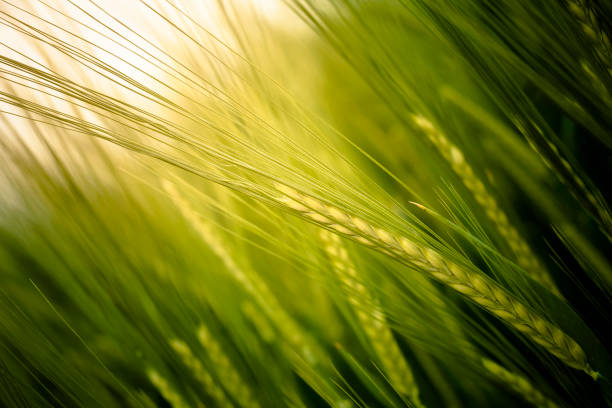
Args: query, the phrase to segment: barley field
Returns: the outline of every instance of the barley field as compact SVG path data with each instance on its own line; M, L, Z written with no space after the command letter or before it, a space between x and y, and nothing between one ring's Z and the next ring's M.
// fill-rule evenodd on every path
M168 408L385 407L612 407L612 214L607 203L612 191L612 2L601 0L0 0L0 407Z

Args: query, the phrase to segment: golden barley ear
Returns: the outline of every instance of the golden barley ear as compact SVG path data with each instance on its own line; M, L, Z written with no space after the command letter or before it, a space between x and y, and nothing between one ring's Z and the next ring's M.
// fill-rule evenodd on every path
M275 186L283 195L277 198L278 202L307 219L391 257L422 272L427 276L457 291L529 338L570 367L584 371L595 380L599 375L590 367L585 353L579 344L553 323L537 314L508 292L501 286L482 274L447 260L433 249L425 247L406 237L395 235L385 230L372 225L357 217L348 214L313 197L301 193L285 185Z

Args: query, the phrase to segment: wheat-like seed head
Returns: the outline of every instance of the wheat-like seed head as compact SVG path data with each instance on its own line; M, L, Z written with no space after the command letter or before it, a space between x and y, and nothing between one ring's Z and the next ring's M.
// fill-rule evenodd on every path
M209 331L203 324L197 329L197 337L200 343L206 351L211 361L215 366L217 372L224 387L236 400L242 407L257 408L261 407L254 397L251 388L246 384L236 368Z
M582 60L580 65L582 69L587 75L595 91L603 100L607 105L612 105L612 95L609 91L605 84L598 75L594 72L592 68L586 60Z
M194 356L191 350L187 344L181 340L177 339L171 339L170 344L173 350L178 354L185 365L190 369L192 373L204 388L205 392L209 394L215 401L218 406L222 408L233 408L233 405L227 397L224 392L217 384L198 358Z
M607 65L609 69L612 69L611 63L612 61L610 60L612 49L610 41L606 33L600 27L596 16L585 3L583 0L568 0L568 8L578 19L584 32L594 43L596 50L603 62Z
M532 385L527 379L520 375L509 371L492 361L487 359L483 359L482 363L489 373L492 376L499 382L512 390L529 402L539 408L560 408L557 404L545 396Z
M496 227L500 234L508 244L516 256L518 264L534 277L538 281L557 296L561 296L557 287L547 271L542 266L528 245L515 228L511 225L507 216L487 190L484 184L466 161L462 152L454 145L427 119L419 115L413 117L416 126L422 130L430 141L435 145L442 155L450 164L453 170L462 180L465 186L471 191L479 205L484 209L487 216Z
M528 308L494 281L470 269L446 260L436 251L418 244L406 237L395 235L385 230L376 227L357 217L347 214L341 210L323 203L313 197L301 193L285 185L277 184L276 188L283 194L277 201L300 215L344 236L387 255L424 273L428 276L452 288L525 335L572 368L582 370L595 379L600 375L592 369L588 363L586 355L580 345L557 326Z
M338 236L322 229L321 237L325 244L325 249L332 263L333 268L342 284L347 288L347 299L351 305L369 341L381 363L383 369L393 386L402 394L408 396L417 407L423 407L419 397L419 391L413 375L387 324L379 303L370 292L360 281L356 270Z
M173 408L188 408L188 405L184 401L179 393L176 392L165 378L162 377L155 369L149 368L146 373L150 381L157 389L162 396L170 403Z

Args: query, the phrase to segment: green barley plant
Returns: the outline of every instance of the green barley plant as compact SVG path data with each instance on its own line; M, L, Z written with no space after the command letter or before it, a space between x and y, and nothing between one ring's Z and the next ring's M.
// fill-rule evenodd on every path
M553 408L558 407L558 405L552 401L548 399L526 379L518 375L505 370L504 368L489 360L483 360L484 367L502 384L510 388L523 397L527 401L531 403L535 406Z
M609 208L612 135L611 4L602 0L491 1L487 0L67 0L0 0L0 406L13 407L517 407L612 407L612 365L609 331L612 320L612 214Z
M348 301L354 310L360 327L362 328L392 385L402 394L407 395L416 406L422 406L419 397L419 392L412 372L404 358L391 332L387 326L378 301L370 294L366 286L361 283L356 270L350 259L346 250L342 245L338 236L326 231L322 231L321 237L325 244L325 249L342 286L346 288ZM361 309L363 303L365 310Z
M152 384L153 384L164 398L174 407L182 408L188 406L182 399L182 398L161 375L156 371L152 369L147 370L147 375Z
M212 377L197 357L194 356L188 345L182 341L177 339L172 339L169 344L181 358L185 365L189 368L205 390L211 395L219 407L230 408L234 405L229 401L224 392Z

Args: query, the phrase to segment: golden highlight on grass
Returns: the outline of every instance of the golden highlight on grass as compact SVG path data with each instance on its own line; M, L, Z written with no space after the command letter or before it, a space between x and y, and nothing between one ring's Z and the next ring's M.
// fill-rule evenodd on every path
M524 377L515 373L509 371L492 361L487 359L483 359L482 363L488 372L497 382L510 389L530 403L539 408L560 408L557 404L548 398L538 390Z
M494 198L489 193L484 184L469 165L460 149L449 141L429 120L422 116L416 114L413 119L418 128L422 130L430 141L435 145L442 155L449 163L454 171L462 180L464 184L471 192L476 200L482 207L488 217L514 253L519 265L545 287L556 295L561 296L559 290L547 271L543 267L531 250L529 246L510 222L506 214L499 206Z
M374 351L382 366L383 372L389 379L394 388L401 394L408 396L417 407L423 407L419 397L419 391L412 372L399 347L395 340L391 331L387 324L379 302L360 281L356 270L338 236L328 231L322 230L321 237L325 244L325 250L329 257L334 270L345 289L347 299L358 319Z
M446 260L433 249L420 246L408 238L396 236L385 230L371 225L359 218L348 214L335 207L325 204L313 197L303 194L285 185L277 184L276 188L284 194L278 198L278 202L297 212L302 216L360 243L394 258L425 273L430 277L452 288L521 332L572 368L582 370L596 380L599 374L590 367L586 355L580 345L554 324L529 309L500 286L484 276Z

